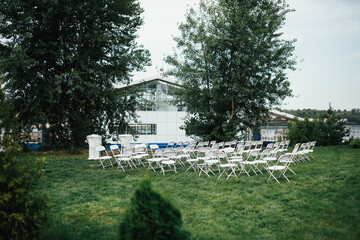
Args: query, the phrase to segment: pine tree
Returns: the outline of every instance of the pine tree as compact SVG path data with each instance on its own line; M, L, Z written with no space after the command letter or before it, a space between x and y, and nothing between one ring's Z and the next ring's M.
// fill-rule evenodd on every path
M131 199L130 207L126 211L120 225L119 239L130 240L155 240L159 239L168 240L185 240L189 238L189 233L182 229L181 213L169 200L165 199L158 193L152 189L150 181L151 180L145 179L139 185Z

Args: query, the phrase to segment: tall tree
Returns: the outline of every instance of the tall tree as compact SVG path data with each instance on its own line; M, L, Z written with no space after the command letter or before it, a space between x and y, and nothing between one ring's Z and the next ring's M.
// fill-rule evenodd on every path
M282 34L280 30L285 20L285 16L290 10L284 0L202 0L197 11L191 8L186 15L186 22L180 24L181 36L173 38L177 44L178 51L164 60L174 67L168 73L177 77L182 83L182 88L177 91L177 102L186 106L189 113L184 126L187 135L194 135L206 140L224 140L233 139L242 130L256 126L268 113L268 109L278 104L287 96L291 96L291 92L286 75L286 71L294 68L296 62L293 54L294 48L293 44L295 40L288 41L281 39Z
M71 142L79 146L83 144L86 136L90 133L104 134L110 129L116 133L126 128L126 123L135 116L134 96L115 91L112 84L129 82L132 70L141 70L149 61L149 53L136 43L136 32L143 22L140 15L143 11L136 0L8 0L3 0L0 4L0 37L4 40L0 41L0 67L4 72L4 81L7 93L10 97L14 106L14 110L18 112L23 126L38 124L42 126L49 124L53 142Z

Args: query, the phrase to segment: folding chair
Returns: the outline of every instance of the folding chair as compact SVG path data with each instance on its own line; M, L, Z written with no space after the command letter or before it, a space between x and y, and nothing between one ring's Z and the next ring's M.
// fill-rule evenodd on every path
M309 156L313 158L313 160L315 160L314 156L311 154L314 152L314 148L316 144L316 141L312 141L314 142L311 142L309 146L309 151L308 149L309 153Z
M164 151L163 149L158 149L152 154L154 155L150 158L147 158L146 160L148 164L147 172L150 169L156 172L156 169L159 168L161 169L161 166L160 166L162 158L162 155Z
M173 156L173 159L175 159L176 163L180 165L181 167L185 167L185 163L181 160L185 159L189 159L190 157L190 153L184 152L185 147L178 147L175 152L176 152L175 156Z
M113 167L113 164L111 160L113 158L110 156L108 156L108 154L104 146L99 146L95 148L95 152L96 150L99 154L99 159L100 163L99 166L102 166L105 170L105 168L110 166Z
M221 159L225 160L225 163L221 163L219 165L219 167L223 169L223 170L220 174L218 178L218 179L222 178L220 177L225 173L227 176L226 180L227 179L232 176L238 178L235 171L238 167L238 165L234 163L230 163L227 154L224 152L220 152L220 151L215 153L217 157L219 160L221 162Z
M115 158L115 160L118 165L117 169L121 168L125 173L125 170L122 164L122 159L123 155L122 155L120 150L118 146L119 145L110 145L110 149L114 158Z
M258 167L258 164L262 163L258 161L258 157L260 156L260 149L255 149L251 151L250 151L246 160L240 163L243 165L243 171L250 177L249 172L252 171L257 175L257 172L263 173L262 172ZM248 171L246 170L246 166L249 166L250 168L250 170Z
M159 164L161 171L162 174L165 175L165 171L174 171L176 174L176 161L172 159L175 155L176 157L176 152L167 151L169 152L164 152L161 158L160 164ZM165 169L166 166L169 169Z
M289 164L293 161L291 161L291 155L287 154L289 155L284 155L280 156L277 163L273 166L267 167L266 169L269 173L270 175L268 179L268 182L270 179L274 179L277 183L281 184L280 183L277 178L274 174L275 171L277 171L281 174L277 177L283 176L289 183L290 181L286 176L285 174L288 169ZM282 163L283 163L283 165L279 164Z
M186 171L184 172L190 171L188 170L192 169L196 172L198 168L198 165L197 167L199 160L200 159L194 158L190 158L185 161L191 165L186 169Z
M147 149L145 145L143 144L138 144L140 145L136 145L135 148L132 158L137 164L137 165L141 165L145 166L142 160L148 156L150 155L147 153Z

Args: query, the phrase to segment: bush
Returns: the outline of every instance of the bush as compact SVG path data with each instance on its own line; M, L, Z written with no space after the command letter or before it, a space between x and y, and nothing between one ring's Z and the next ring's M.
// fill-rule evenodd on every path
M184 240L189 238L190 234L181 228L182 223L180 211L175 207L171 203L169 200L165 199L158 193L153 190L149 180L145 179L140 184L133 194L129 208L126 211L120 225L119 239L134 240L132 239L151 240L163 239L165 240L178 239Z
M354 140L350 142L350 146L352 146L354 148L360 148L360 138L358 138L354 139Z
M39 195L33 190L41 179L42 171L42 166L45 162L45 158L40 158L33 162L16 158L16 155L19 149L14 141L9 137L5 135L4 139L0 139L0 143L2 143L3 148L0 154L0 239L38 239L40 234L40 228L46 219L46 211L50 204L48 197Z

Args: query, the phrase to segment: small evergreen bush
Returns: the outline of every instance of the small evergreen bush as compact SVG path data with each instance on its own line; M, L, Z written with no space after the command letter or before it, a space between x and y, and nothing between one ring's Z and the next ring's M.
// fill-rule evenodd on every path
M38 239L40 236L40 228L46 219L46 211L50 204L48 196L38 194L33 190L41 179L42 171L42 166L45 162L45 158L40 158L33 162L23 159L19 159L15 156L20 149L14 141L9 136L5 136L0 142L4 148L0 152L0 240L11 239Z
M169 200L165 199L158 193L152 189L150 181L145 178L140 184L133 194L129 208L126 211L120 225L119 239L129 240L133 240L137 239L142 240L185 240L189 238L190 234L182 228L181 212L175 207L172 204Z
M350 145L354 148L360 148L360 138L358 138L354 139L354 140L350 142Z

